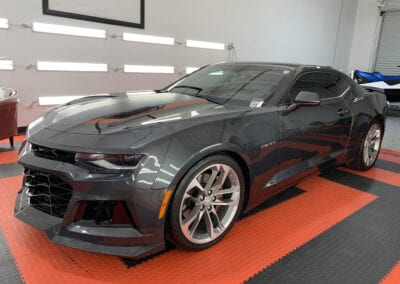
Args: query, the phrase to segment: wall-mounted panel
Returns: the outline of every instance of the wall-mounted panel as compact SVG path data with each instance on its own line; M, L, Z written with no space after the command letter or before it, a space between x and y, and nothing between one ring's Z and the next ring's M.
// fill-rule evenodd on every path
M144 28L144 0L78 0L70 1L72 0L43 0L43 14L72 18L81 20L92 21L109 24L133 27L140 28Z

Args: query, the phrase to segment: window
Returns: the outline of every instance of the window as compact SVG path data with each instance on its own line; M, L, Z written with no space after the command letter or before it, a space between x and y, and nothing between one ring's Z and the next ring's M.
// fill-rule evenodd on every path
M297 80L295 84L292 88L290 92L290 96L293 100L300 91L306 91L311 92L318 93L321 99L327 99L337 97L343 94L350 85L346 82L346 77L338 73L320 72L311 72L303 75Z

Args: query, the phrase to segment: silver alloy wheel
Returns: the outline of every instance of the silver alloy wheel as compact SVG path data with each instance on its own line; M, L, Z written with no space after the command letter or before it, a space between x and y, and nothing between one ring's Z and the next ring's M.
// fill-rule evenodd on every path
M363 156L363 160L366 166L371 166L375 161L378 155L381 143L382 132L379 124L375 123L370 128L365 139L363 147L364 147Z
M219 237L229 226L232 222L237 212L240 201L241 195L240 183L238 175L233 168L225 164L213 164L203 169L193 178L186 188L180 206L179 223L182 232L187 239L193 243L200 244L208 243Z

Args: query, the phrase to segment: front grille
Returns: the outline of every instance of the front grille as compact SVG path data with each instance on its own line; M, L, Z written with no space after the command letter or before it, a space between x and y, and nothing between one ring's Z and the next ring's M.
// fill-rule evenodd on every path
M54 149L42 146L36 144L32 144L32 150L36 156L43 158L60 161L65 162L67 162L73 164L75 163L75 153L73 152L66 151L62 150Z
M60 177L52 174L40 172L32 169L26 168L24 171L24 184L28 189L27 193L28 193L30 205L36 209L56 217L62 218L64 215L67 207L72 195L72 189L69 184Z

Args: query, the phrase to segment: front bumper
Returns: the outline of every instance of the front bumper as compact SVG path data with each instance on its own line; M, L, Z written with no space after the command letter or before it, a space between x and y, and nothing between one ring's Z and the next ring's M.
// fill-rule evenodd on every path
M56 243L84 250L133 258L141 258L161 251L165 248L164 233L164 219L159 220L158 215L166 189L155 190L135 188L132 175L124 173L118 174L93 174L82 168L68 163L36 157L30 148L30 144L26 144L21 151L19 161L26 169L31 169L36 173L43 173L50 176L49 180L55 177L61 179L69 185L72 193L70 198L62 215L49 213L32 201L32 188L25 175L23 185L17 196L14 213L16 217L24 222L45 232L50 240ZM97 219L99 204L122 204L129 221L120 223L112 221L115 208L106 212L112 214L106 218L102 217L101 223ZM85 213L90 209L96 213ZM55 200L50 198L50 203Z

